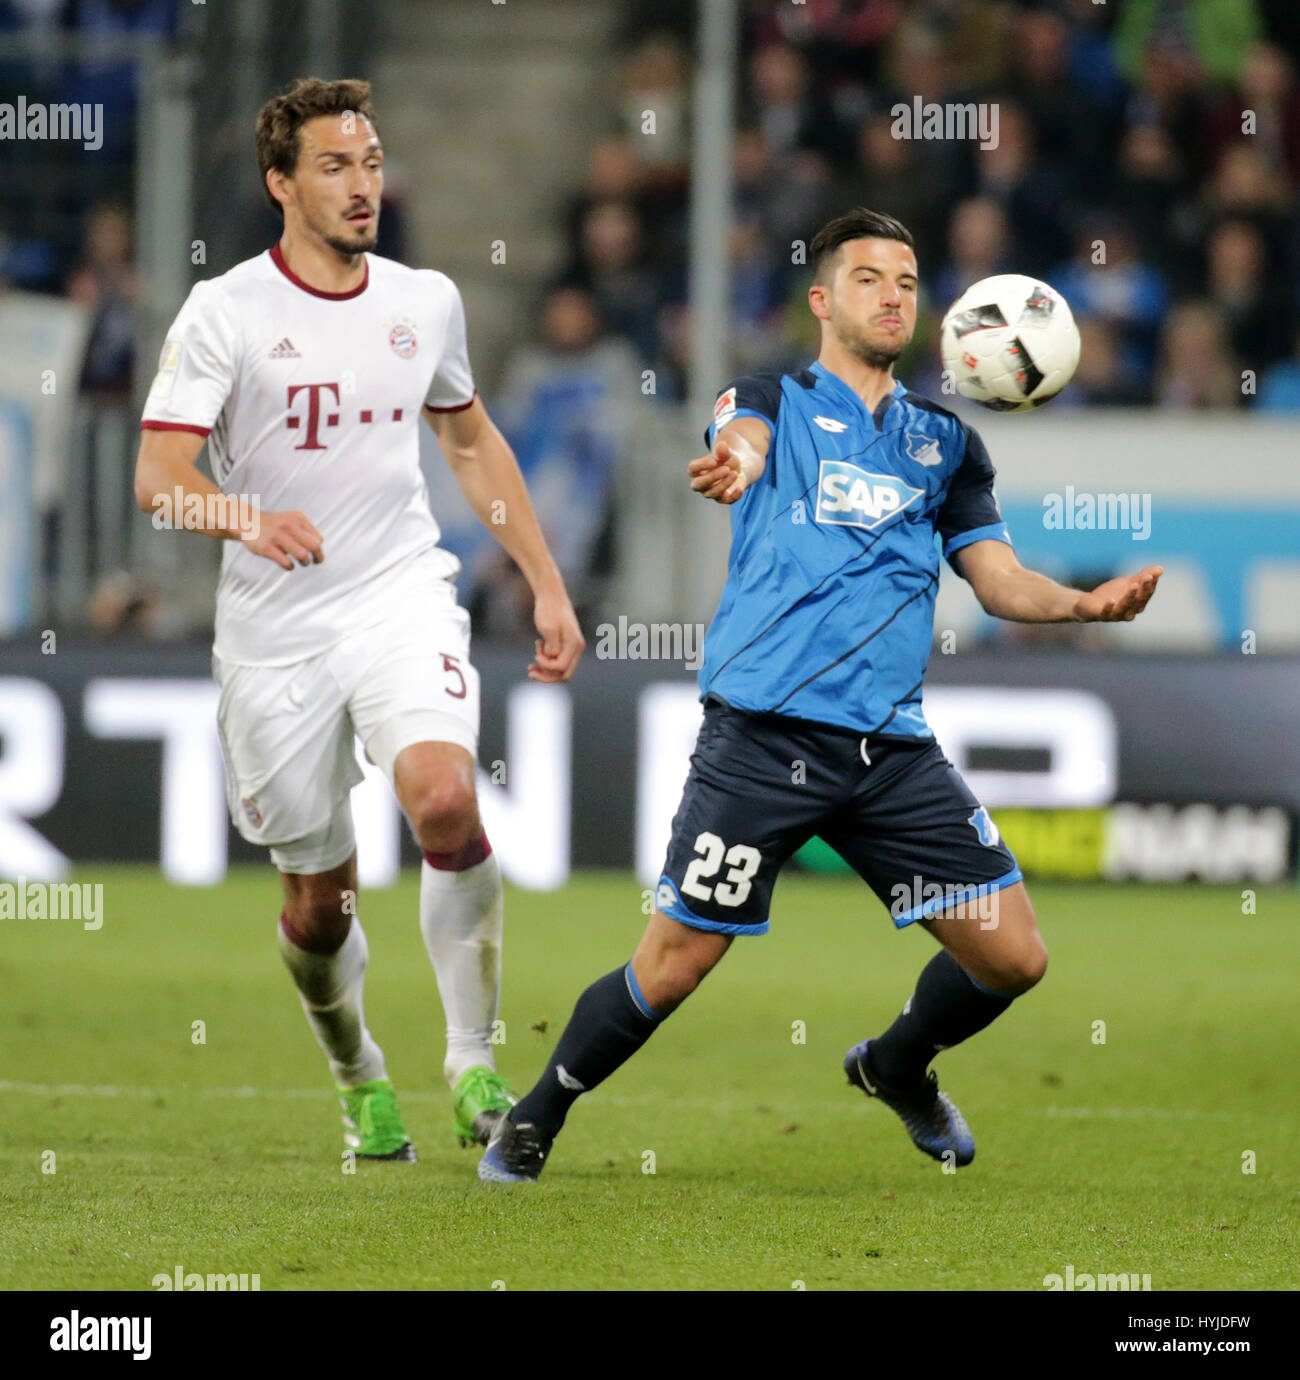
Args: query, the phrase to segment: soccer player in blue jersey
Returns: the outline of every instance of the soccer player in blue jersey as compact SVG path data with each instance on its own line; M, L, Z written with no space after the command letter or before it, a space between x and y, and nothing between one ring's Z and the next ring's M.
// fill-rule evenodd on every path
M586 988L540 1080L497 1125L477 1171L488 1182L536 1180L572 1104L634 1054L720 960L736 935L765 933L774 881L788 858L814 834L829 842L888 907L897 928L917 921L940 943L896 1021L883 1033L852 1046L843 1063L849 1082L897 1113L918 1149L953 1166L971 1163L975 1144L965 1121L927 1067L935 1055L984 1029L1042 977L1048 959L1019 869L993 823L930 734L920 704L942 553L991 615L1018 622L1126 622L1146 608L1162 568L1110 580L1086 594L1020 566L993 494L994 469L979 436L955 414L896 383L891 369L916 327L918 272L911 233L892 217L860 209L829 222L811 242L815 275L808 302L822 329L819 359L806 371L738 378L717 399L707 455L689 464L694 491L731 507L732 541L728 578L706 641L700 680L704 717L649 923L631 961Z

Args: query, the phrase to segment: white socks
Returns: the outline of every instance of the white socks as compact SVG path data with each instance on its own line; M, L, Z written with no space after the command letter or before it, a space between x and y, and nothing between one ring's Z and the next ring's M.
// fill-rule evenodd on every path
M362 993L368 949L360 921L353 917L345 942L335 954L315 954L298 947L286 933L283 924L276 925L280 951L296 983L306 1017L329 1063L331 1073L338 1083L348 1087L387 1076L383 1054L365 1026Z
M434 867L426 859L421 865L420 928L433 965L447 1023L447 1049L443 1073L452 1086L468 1068L480 1065L495 1068L490 1040L499 1005L503 924L503 897L500 871L495 855L490 853L481 861L458 872Z

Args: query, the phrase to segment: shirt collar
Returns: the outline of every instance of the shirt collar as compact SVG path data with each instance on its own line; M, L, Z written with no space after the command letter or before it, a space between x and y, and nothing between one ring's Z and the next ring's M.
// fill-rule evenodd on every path
M811 365L810 371L827 385L830 391L840 396L842 400L866 413L867 409L861 397L840 377L817 361ZM894 400L901 397L907 390L901 382L896 381L893 390L882 398L874 413L869 414L874 425L878 429L883 428L883 420Z

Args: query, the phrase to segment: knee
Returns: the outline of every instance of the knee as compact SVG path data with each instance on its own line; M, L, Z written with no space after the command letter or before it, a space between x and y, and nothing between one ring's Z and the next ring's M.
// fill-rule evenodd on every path
M431 852L455 852L476 837L479 827L475 795L471 784L453 778L429 785L418 793L411 810L411 823L422 848Z
M644 997L650 1006L661 1015L667 1015L695 991L716 962L715 956L691 945L664 945L634 959L634 969Z
M660 1015L666 1015L674 1010L696 990L707 972L681 955L664 956L647 974L644 980L638 978L645 998L650 1007Z
M306 893L286 899L284 915L290 930L290 936L299 947L315 953L328 954L336 952L346 942L355 906L346 906L342 891L330 893Z
M1010 994L1020 995L1034 987L1044 976L1048 963L1048 953L1041 939L1036 934L1031 941L1020 948L999 967L999 989Z

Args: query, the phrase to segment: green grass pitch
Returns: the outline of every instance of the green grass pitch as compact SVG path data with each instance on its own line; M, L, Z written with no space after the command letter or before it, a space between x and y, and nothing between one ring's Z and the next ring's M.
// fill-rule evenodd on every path
M778 887L771 935L737 943L719 968L634 1060L576 1107L540 1185L501 1190L476 1182L476 1154L454 1144L441 1064L441 1009L416 922L416 875L361 900L371 951L366 1015L386 1054L421 1163L342 1168L341 1126L326 1070L274 947L279 884L271 869L238 870L216 890L173 889L145 869L114 867L79 874L105 886L102 930L46 920L0 920L0 1214L0 1287L147 1290L155 1273L253 1273L269 1289L819 1289L1039 1289L1050 1272L1140 1273L1157 1289L1277 1289L1292 1287L1300 1141L1293 1073L1300 1021L1295 995L1300 906L1295 890L1261 889L1254 914L1243 914L1240 888L1032 887L1052 963L1044 983L985 1033L936 1061L941 1081L968 1117L979 1145L975 1164L952 1175L914 1150L894 1115L846 1086L839 1064L847 1046L892 1020L933 945L917 927L896 934L882 908L853 880L790 875ZM501 1067L521 1091L536 1077L581 988L628 957L642 927L641 891L628 875L579 875L561 894L508 893Z

